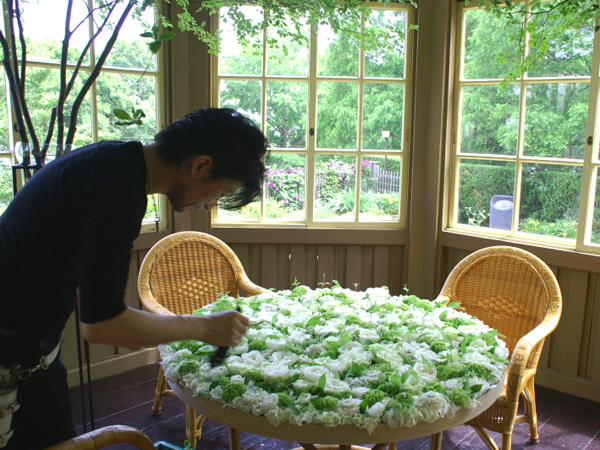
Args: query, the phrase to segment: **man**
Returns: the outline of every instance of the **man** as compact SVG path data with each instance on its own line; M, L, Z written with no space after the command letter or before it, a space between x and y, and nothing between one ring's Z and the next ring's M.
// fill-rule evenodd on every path
M196 339L218 346L236 345L247 329L248 319L234 310L207 316L160 316L125 307L123 299L133 241L138 236L147 205L147 194L165 194L176 211L202 207L209 209L223 198L227 207L236 208L255 200L260 193L265 171L263 160L266 150L266 138L249 119L230 109L203 108L180 119L155 136L155 142L145 145L139 142L100 142L69 153L48 164L28 181L0 218L0 365L20 364L22 370L18 390L18 403L22 406L13 416L14 434L7 447L31 450L55 444L74 436L65 369L57 356L47 369L39 369L40 358L56 355L62 330L74 307L76 287L79 293L82 336L90 342L129 347L141 347L185 339Z

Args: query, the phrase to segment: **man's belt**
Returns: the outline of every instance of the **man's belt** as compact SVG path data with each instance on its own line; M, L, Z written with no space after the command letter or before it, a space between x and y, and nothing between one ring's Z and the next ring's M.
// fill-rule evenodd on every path
M27 369L19 371L19 379L24 380L28 379L34 372L41 370L47 370L48 368L56 358L59 352L62 342L61 338L56 346L48 355L41 357L38 365L31 369Z

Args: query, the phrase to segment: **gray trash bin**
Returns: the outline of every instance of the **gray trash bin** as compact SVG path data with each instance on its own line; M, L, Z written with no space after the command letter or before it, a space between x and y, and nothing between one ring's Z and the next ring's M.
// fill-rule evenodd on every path
M495 195L491 200L490 215L489 228L495 228L509 230L511 229L514 205L513 201L514 197L511 195Z

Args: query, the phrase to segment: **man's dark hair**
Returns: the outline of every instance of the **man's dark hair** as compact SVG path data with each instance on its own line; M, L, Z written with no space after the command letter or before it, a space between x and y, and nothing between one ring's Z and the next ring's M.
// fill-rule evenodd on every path
M265 172L264 157L267 147L267 142L264 135L251 119L232 109L206 107L190 113L169 125L154 138L158 148L157 154L167 163L177 167L192 154L209 155L213 160L210 172L211 176L217 180L227 178L243 183L242 187L223 204L226 209L237 209L260 198Z

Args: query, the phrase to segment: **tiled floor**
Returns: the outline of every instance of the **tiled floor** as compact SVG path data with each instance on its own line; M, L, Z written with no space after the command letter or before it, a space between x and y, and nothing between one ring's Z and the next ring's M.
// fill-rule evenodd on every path
M181 448L185 440L185 406L177 397L164 398L162 412L158 417L150 414L158 369L155 363L134 370L92 382L95 428L117 424L128 425L144 431L153 442L163 441ZM540 443L534 446L528 443L528 425L516 424L513 439L512 450L530 449L535 450L600 450L600 404L545 388L539 387L537 391ZM444 433L442 450L470 449L483 450L487 448L471 428L460 426ZM203 435L197 446L198 450L229 450L229 428L207 419L203 427ZM300 447L297 443L271 439L241 432L241 441L243 450L286 450ZM80 389L74 387L71 391L74 419L79 432L83 433ZM427 450L429 445L429 439L426 437L398 443L397 449L408 450ZM132 449L127 445L114 445L112 449ZM500 437L495 435L496 442L500 444ZM86 415L88 422L90 418L89 408Z

